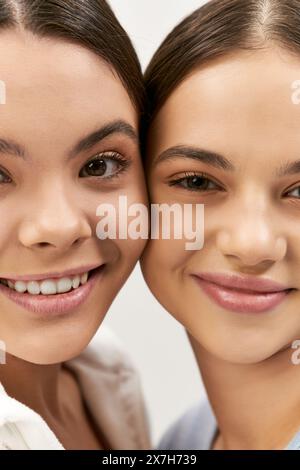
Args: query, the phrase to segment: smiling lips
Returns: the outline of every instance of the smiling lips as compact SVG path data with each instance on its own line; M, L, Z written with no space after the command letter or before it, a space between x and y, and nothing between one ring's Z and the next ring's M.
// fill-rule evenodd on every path
M51 273L44 275L21 276L15 277L1 278L0 287L0 292L15 303L38 316L45 316L50 317L62 315L72 311L85 302L97 282L103 275L105 263L97 266L93 265L91 270L86 270L87 267L74 270L65 271L63 277L56 275L59 273ZM77 281L74 286L70 279L67 275L71 276L74 272L73 280ZM53 290L53 285L55 288L55 293ZM80 270L82 274L79 276Z
M238 276L230 274L214 273L199 273L192 275L203 291L217 304L227 310L240 313L261 313L269 311L273 309L281 303L294 288L284 285L268 279L256 278L249 276Z

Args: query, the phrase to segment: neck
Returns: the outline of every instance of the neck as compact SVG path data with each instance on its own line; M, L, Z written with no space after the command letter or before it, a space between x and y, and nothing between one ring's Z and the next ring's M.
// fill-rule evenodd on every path
M46 419L52 416L59 417L61 412L60 408L59 391L61 364L57 364L43 365L30 363L7 353L5 364L0 365L0 381L8 395L23 403L41 415Z
M292 350L288 348L279 352L265 361L255 364L236 364L227 362L211 355L190 336L189 336L207 393L208 397L217 420L219 432L218 447L225 449L283 449L300 429L300 367L293 365L291 361Z

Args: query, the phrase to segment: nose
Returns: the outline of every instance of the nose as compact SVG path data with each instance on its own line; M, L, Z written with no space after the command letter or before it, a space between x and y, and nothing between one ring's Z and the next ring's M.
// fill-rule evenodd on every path
M234 261L241 266L255 266L267 263L273 263L281 260L285 257L287 249L287 239L283 232L284 228L280 224L278 220L273 217L270 210L267 206L261 207L253 202L252 204L240 204L238 208L228 217L224 225L217 233L217 246L223 255Z
M52 247L59 251L63 252L69 249L72 245L77 244L92 236L92 229L87 217L77 205L62 191L55 191L55 194L49 192L43 197L36 197L35 200L20 224L18 232L18 237L21 244L28 248L35 248L44 249L47 247Z

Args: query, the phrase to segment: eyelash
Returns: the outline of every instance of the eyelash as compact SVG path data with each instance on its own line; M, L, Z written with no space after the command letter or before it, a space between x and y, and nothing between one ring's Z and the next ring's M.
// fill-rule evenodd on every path
M97 154L85 163L81 169L80 174L84 168L88 165L93 162L102 160L105 161L111 161L119 163L120 168L115 172L111 175L107 176L92 175L84 176L86 177L95 178L103 180L108 180L119 177L130 165L130 161L117 152L110 151L112 152L104 152ZM0 168L0 186L5 184L9 184L12 180L6 173L5 171ZM1 181L1 175L10 180L8 181Z
M212 183L222 191L224 190L212 179L206 174L204 173L190 172L186 172L185 171L184 176L169 181L169 186L176 186L181 187L187 190L188 191L194 191L203 192L211 190L212 189L201 190L201 189L185 187L182 183L184 182L187 183L190 179L197 178L202 179L207 182Z

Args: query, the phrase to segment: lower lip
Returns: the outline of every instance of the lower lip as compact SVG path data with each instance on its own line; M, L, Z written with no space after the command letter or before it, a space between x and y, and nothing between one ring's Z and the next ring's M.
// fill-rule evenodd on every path
M77 288L65 293L49 295L35 295L28 293L20 293L0 283L0 292L15 303L36 315L48 317L54 317L66 314L85 302L96 284L103 275L104 265L102 265L91 273L86 283L81 285Z
M213 283L195 276L197 282L205 293L218 305L230 311L241 313L251 313L256 314L270 311L276 307L286 298L290 291L280 291L272 293L249 293L227 288Z

